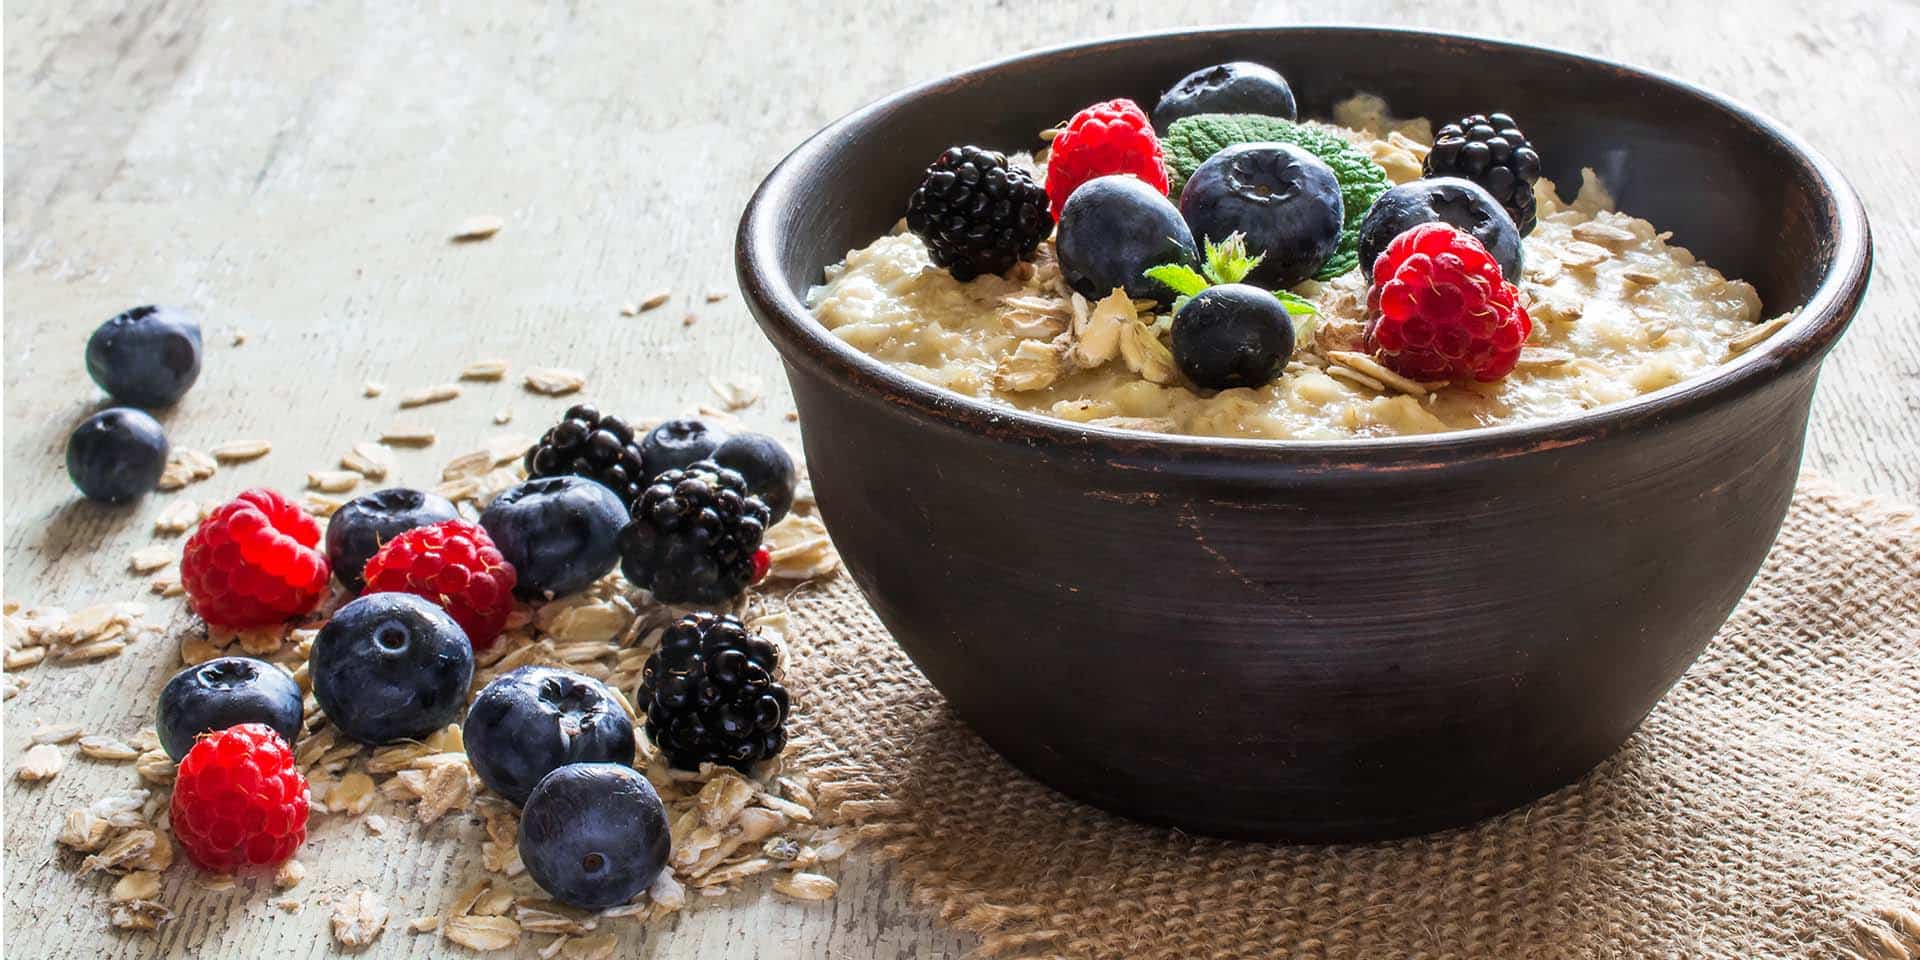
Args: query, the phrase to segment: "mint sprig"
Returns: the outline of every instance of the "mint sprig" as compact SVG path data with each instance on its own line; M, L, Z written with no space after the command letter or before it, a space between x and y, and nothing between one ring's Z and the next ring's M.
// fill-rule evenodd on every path
M1196 295L1213 285L1239 283L1262 262L1265 253L1248 255L1244 233L1236 232L1217 244L1210 239L1205 240L1203 266L1198 271L1184 264L1168 264L1151 267L1144 271L1145 277L1158 281L1179 294L1170 307L1175 315ZM1318 314L1312 302L1287 290L1274 290L1274 294L1288 314L1296 316Z

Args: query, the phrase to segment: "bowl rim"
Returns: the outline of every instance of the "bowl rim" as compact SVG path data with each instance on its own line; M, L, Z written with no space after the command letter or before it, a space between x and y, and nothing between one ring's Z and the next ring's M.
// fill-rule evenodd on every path
M1134 33L1044 47L981 63L892 93L849 112L812 135L779 162L756 189L743 212L736 239L737 278L764 332L789 363L801 362L918 418L949 428L1023 445L1076 450L1111 458L1149 457L1162 462L1271 462L1309 471L1340 471L1358 467L1418 470L1512 456L1599 440L1617 433L1695 415L1736 399L1825 354L1851 319L1865 293L1872 260L1870 225L1860 198L1831 161L1776 121L1747 105L1666 73L1560 48L1467 34L1411 28L1340 25L1292 25L1279 27L1227 26ZM1833 266L1784 327L1745 353L1671 386L1567 417L1417 435L1323 440L1234 438L1152 433L1079 423L982 400L920 381L846 344L817 321L800 296L785 287L779 267L785 212L807 185L811 171L876 117L949 87L965 86L997 71L1076 53L1197 35L1248 36L1313 33L1327 37L1386 36L1462 43L1548 56L1576 69L1612 71L1692 97L1781 144L1804 169L1828 206L1835 226Z

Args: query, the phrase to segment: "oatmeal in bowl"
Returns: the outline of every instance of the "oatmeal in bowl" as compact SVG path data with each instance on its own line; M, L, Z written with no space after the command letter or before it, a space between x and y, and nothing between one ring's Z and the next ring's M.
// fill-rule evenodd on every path
M1095 105L1062 127L1097 126L1114 143L1007 156L967 146L936 161L914 198L926 212L829 265L807 302L818 321L845 343L925 383L993 403L1090 425L1166 433L1282 440L1331 440L1421 434L1541 421L1585 412L1654 392L1731 361L1785 324L1788 313L1768 317L1753 286L1702 262L1653 222L1620 211L1592 168L1565 192L1539 175L1539 158L1510 115L1472 115L1442 128L1439 152L1430 119L1394 120L1380 97L1359 94L1336 104L1328 121L1212 111L1249 102L1217 85L1184 97L1188 109L1159 132L1130 100ZM1261 262L1245 280L1292 280L1269 312L1266 349L1246 347L1260 337L1232 331L1211 365L1253 364L1254 372L1227 383L1208 372L1205 337L1192 337L1198 379L1182 370L1181 310L1190 296L1151 278L1083 270L1070 282L1049 212L1008 219L989 205L975 213L961 205L1030 195L1035 210L1065 177L1082 184L1112 175L1132 177L1133 194L1104 206L1055 204L1061 214L1089 221L1160 220L1189 235L1165 246L1166 265L1186 266L1198 286L1218 286L1200 263L1232 237L1236 255ZM1506 283L1529 331L1507 355L1478 366L1386 349L1380 304L1369 297L1386 279L1360 268L1361 253L1377 262L1398 229L1448 219L1477 229ZM1256 201L1326 183L1318 219L1298 216L1299 203L1241 202L1226 214L1189 194L1197 173L1205 190L1211 163ZM1260 279L1280 248L1330 239L1325 252ZM1067 221L1057 233L1124 231L1124 223ZM1271 149L1287 142L1242 139L1261 136L1303 141L1319 152ZM1462 155L1491 156L1490 141L1504 154L1469 171ZM1066 260L1097 259L1102 252L1067 248ZM993 177L972 190L954 171ZM1021 238L993 233L996 214ZM1264 150L1289 168L1262 168ZM1225 63L1208 69L1225 74L1250 65ZM1232 185L1213 192L1237 203ZM1524 175L1509 159L1524 150ZM1432 323L1411 315L1416 333ZM1409 277L1428 288L1445 281Z
M1459 35L1377 28L1228 28L1117 38L1023 54L895 93L827 126L773 169L743 214L737 256L745 300L783 360L800 419L814 493L853 583L949 708L1014 765L1066 794L1109 810L1198 832L1265 839L1367 840L1452 826L1513 807L1582 776L1619 747L1720 628L1765 557L1792 496L1818 369L1863 298L1872 243L1860 203L1831 164L1772 121L1685 82L1577 54Z

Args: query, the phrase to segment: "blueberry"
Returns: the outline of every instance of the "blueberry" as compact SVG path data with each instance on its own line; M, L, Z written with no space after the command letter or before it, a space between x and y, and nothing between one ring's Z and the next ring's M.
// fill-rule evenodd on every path
M200 326L185 312L175 308L139 306L112 317L99 326L89 338L85 355L87 370L94 381L119 402L144 407L167 407L178 401L195 382L201 369L202 341Z
M201 734L219 731L238 724L254 722L270 725L290 746L299 739L303 718L303 695L296 681L286 672L263 661L242 657L221 657L190 666L174 675L163 688L158 704L156 729L163 749L175 762L183 758Z
M308 661L314 697L336 728L353 739L373 745L422 738L457 720L470 686L474 664L470 639L442 608L428 600L410 593L387 592L364 595L339 609L315 638Z
M608 487L578 476L568 475L529 480L501 494L482 514L480 522L516 573L516 593L529 598L550 598L578 592L613 569L621 559L616 537L629 519L627 508Z
M1300 147L1282 143L1247 143L1220 150L1199 167L1183 189L1179 208L1193 234L1218 243L1237 231L1245 234L1248 253L1265 257L1244 281L1270 288L1287 288L1313 276L1338 248L1344 212L1337 176L1327 164Z
M1476 237L1500 265L1505 279L1517 284L1522 277L1523 255L1521 237L1510 215L1490 193L1474 182L1451 176L1412 181L1389 189L1378 198L1368 212L1359 229L1358 246L1361 267L1371 276L1372 265L1393 239L1414 226L1435 221L1446 222Z
M1245 284L1226 284L1209 287L1189 300L1175 316L1172 328L1172 352L1177 365L1194 384L1209 389L1264 386L1279 374L1290 358L1294 344L1294 323L1279 299L1267 290Z
M632 766L635 754L634 727L612 690L596 679L547 666L525 666L492 680L477 696L467 714L463 729L466 749L474 770L490 789L514 803L523 805L536 785L552 770L571 763L610 762Z
M552 898L581 909L598 910L625 903L650 886L665 865L670 845L669 827L661 800L645 776L629 767L613 763L577 763L559 767L540 781L524 804L518 834L518 850L529 876Z
M438 494L405 488L387 488L358 497L337 510L328 522L325 547L332 570L343 585L356 593L364 588L364 568L367 561L386 543L407 530L457 518L459 514L453 504Z
M772 511L771 520L777 522L787 515L791 507L797 483L796 468L791 456L780 442L764 434L742 433L730 437L718 446L711 457L714 462L739 473L744 479L750 492L760 497Z
M644 436L640 444L647 481L670 469L681 469L701 460L709 459L714 450L726 439L726 435L696 418L669 420L657 426Z
M1063 206L1058 227L1056 245L1063 276L1080 294L1097 299L1107 297L1115 287L1123 288L1131 297L1171 301L1172 292L1143 273L1152 266L1177 263L1198 266L1198 253L1191 231L1172 202L1139 179L1122 174L1094 178L1076 188Z
M1258 114L1294 120L1297 114L1295 97L1287 81L1276 71L1264 65L1245 61L1237 61L1204 68L1189 74L1165 92L1152 112L1153 125L1163 133L1174 121L1190 116L1209 113Z
M73 483L87 498L112 503L124 503L153 490L163 471L169 450L169 444L159 423L143 411L116 406L87 417L71 434L66 449L66 468Z

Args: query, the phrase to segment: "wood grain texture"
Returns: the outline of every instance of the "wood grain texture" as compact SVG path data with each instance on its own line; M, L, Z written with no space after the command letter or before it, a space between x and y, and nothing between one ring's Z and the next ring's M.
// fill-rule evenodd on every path
M162 421L182 446L269 438L274 452L190 490L205 499L263 483L289 488L401 415L398 394L444 380L482 356L578 368L592 377L586 393L619 410L662 414L713 401L710 377L760 376L769 396L742 416L791 439L790 404L776 360L733 297L707 305L703 291L732 289L731 230L752 185L783 153L829 119L896 87L1006 52L1089 36L1201 22L1359 20L1469 30L1586 50L1677 73L1771 112L1832 157L1857 185L1878 228L1879 266L1864 311L1825 369L1806 462L1854 489L1920 499L1920 325L1915 325L1919 165L1912 123L1920 114L1920 9L1909 3L1838 0L1813 17L1786 0L1702 5L1357 2L952 4L908 8L835 1L788 7L759 4L259 4L222 0L25 0L7 5L5 28L5 596L71 607L138 596L144 583L124 570L166 497L116 511L77 501L59 465L66 431L99 401L79 362L85 338L99 320L136 302L184 302L204 312L210 349L201 385ZM323 823L307 854L306 911L289 917L268 905L269 889L211 894L175 869L163 898L181 917L153 939L104 930L103 887L71 878L50 843L63 810L130 783L131 769L75 759L48 784L5 784L8 957L132 957L187 951L210 957L329 956L325 902L366 881L389 893L397 923L442 904L477 868L477 843L411 843L411 825L375 841L350 823ZM793 904L759 891L708 904L645 935L624 933L622 955L718 958L941 956L971 945L911 905L883 868L857 857L841 868L842 894L826 904ZM127 735L148 721L153 696L176 663L171 650L138 647L102 666L32 668L32 686L7 704L3 755L11 769L37 720ZM500 432L532 433L567 403L524 393L510 377L408 417L440 427L435 447L398 453L399 476L427 480L440 463ZM444 952L437 940L390 929L366 956L423 956ZM445 242L462 219L499 214L507 228L483 244ZM618 306L670 284L674 302L639 317L619 317ZM433 835L478 834L472 823L442 822ZM386 397L362 398L364 380L387 383ZM507 429L489 420L503 406L516 415Z

